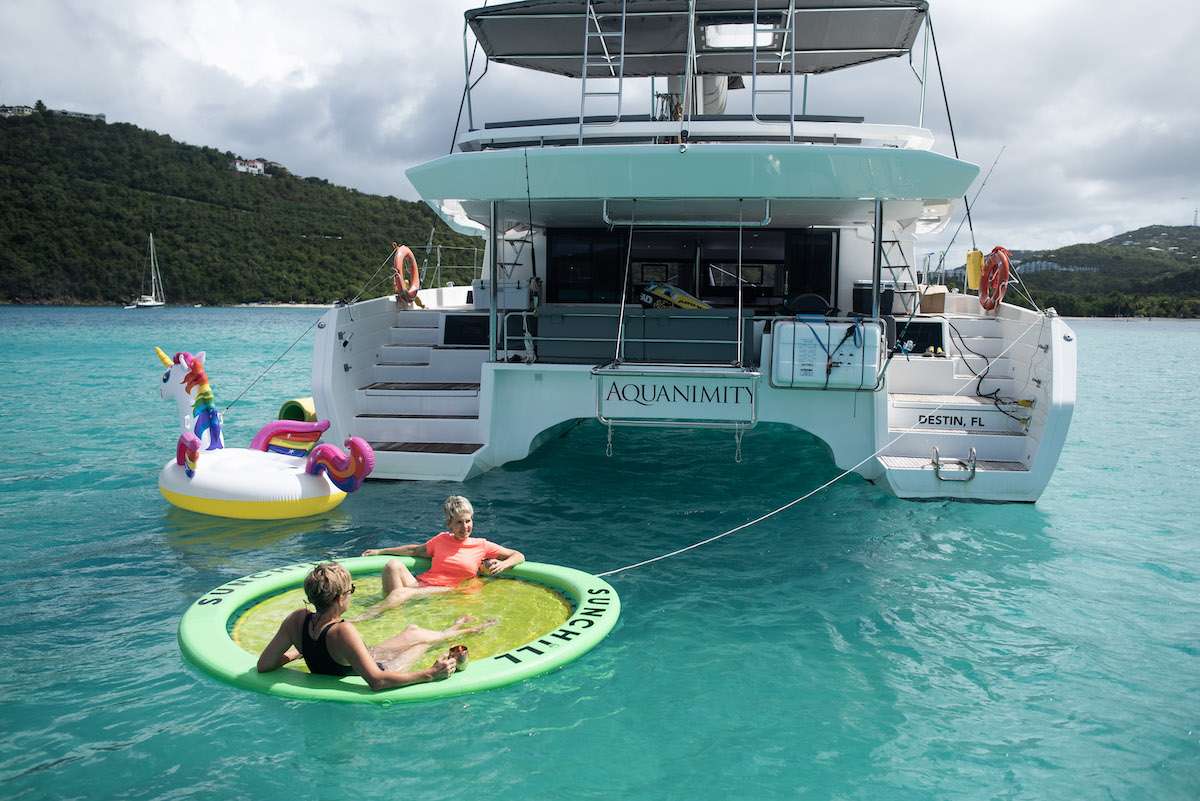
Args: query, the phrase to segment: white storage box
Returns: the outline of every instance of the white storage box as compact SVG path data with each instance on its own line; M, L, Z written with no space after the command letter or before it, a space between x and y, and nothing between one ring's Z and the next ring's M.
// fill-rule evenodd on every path
M828 322L820 317L812 320L779 321L774 324L772 332L772 354L770 384L775 387L817 389L868 389L874 387L879 366L881 337L878 326L871 323Z
M517 281L500 281L499 286L499 301L497 305L497 310L514 310L523 311L529 307L529 288L527 282ZM491 305L490 283L488 279L475 279L472 283L472 293L474 309L489 309Z

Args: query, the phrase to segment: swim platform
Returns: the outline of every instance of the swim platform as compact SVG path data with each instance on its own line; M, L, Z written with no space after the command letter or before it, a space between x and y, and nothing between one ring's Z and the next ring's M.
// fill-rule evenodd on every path
M359 676L338 677L322 676L284 667L268 673L257 673L257 655L239 645L233 634L248 613L282 594L295 592L317 561L259 571L210 590L190 606L179 623L178 640L184 657L203 672L234 686L287 698L387 704L430 700L492 689L548 672L575 660L596 646L614 627L621 611L618 593L603 579L568 567L526 562L505 572L502 578L483 580L488 583L518 580L539 585L559 593L567 605L562 623L500 652L480 657L474 652L466 669L444 680L373 692ZM350 571L356 582L376 580L389 559L400 558L415 572L427 569L428 560L409 557L375 556L336 560ZM434 646L417 667L425 667L445 646ZM458 593L409 602L423 604ZM476 617L487 617L486 607L477 611Z

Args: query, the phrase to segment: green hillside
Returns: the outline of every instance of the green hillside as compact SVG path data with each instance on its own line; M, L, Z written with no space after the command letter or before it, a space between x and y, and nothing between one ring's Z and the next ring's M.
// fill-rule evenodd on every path
M1200 227L1155 225L1131 231L1095 244L1079 244L1043 251L1013 250L1013 257L1023 278L1040 306L1056 308L1061 314L1073 316L1119 316L1200 317ZM1021 303L1020 293L1009 291L1006 301Z
M423 204L365 194L311 177L302 179L275 165L267 177L234 172L234 154L185 144L129 124L113 124L38 113L28 117L0 118L0 302L111 304L127 302L140 291L147 269L147 235L153 232L168 299L170 303L325 302L353 296L388 256L391 241L424 245L435 227L435 243L482 247L482 241L453 233ZM390 282L376 281L368 296L390 293Z

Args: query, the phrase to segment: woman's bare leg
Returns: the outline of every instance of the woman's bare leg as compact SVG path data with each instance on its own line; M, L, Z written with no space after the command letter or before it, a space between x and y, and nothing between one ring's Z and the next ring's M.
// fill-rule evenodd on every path
M499 621L492 619L476 624L471 616L464 616L457 619L452 626L443 630L432 630L423 628L414 624L406 627L401 633L378 644L371 649L373 657L382 661L394 659L402 652L418 646L427 646L459 636L476 633L495 625Z
M388 670L402 671L406 670L427 654L433 644L461 635L477 633L497 624L499 620L491 619L475 625L472 616L464 616L457 619L451 627L437 631L411 625L399 634L386 640L370 649L371 656Z
M360 622L377 617L385 611L400 605L415 597L450 591L452 587L422 586L403 562L398 559L393 559L386 564L382 574L384 597L380 602L370 607L354 618L349 618L350 622Z
M423 642L411 645L406 648L388 650L377 647L371 650L372 657L386 670L403 672L411 667L419 660L429 652L431 645Z
M418 588L420 584L402 560L398 559L392 559L387 562L381 575L383 586L383 591L385 596L398 589L413 589Z

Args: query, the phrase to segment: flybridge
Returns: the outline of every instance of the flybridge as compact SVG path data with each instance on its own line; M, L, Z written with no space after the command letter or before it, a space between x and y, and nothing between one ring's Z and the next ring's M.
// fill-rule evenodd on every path
M694 118L723 114L728 90L750 88L750 121L754 124L773 124L770 139L782 134L796 142L796 112L807 123L807 76L908 54L911 65L913 45L928 12L925 0L571 0L528 0L467 11L464 35L465 99L469 131L476 130L471 92L493 62L581 79L576 141L584 145L587 130L612 126L630 119L626 79L649 78L649 117L634 113L639 120L678 122L676 135L685 142ZM486 63L476 76L469 32L484 51ZM765 113L768 95L786 99L786 115ZM917 75L921 87L922 121L927 54ZM721 138L752 138L750 131L726 132ZM833 142L856 136L832 131ZM814 141L813 135L802 132L801 141ZM656 85L654 78L665 78L666 86ZM804 77L798 89L796 75Z

